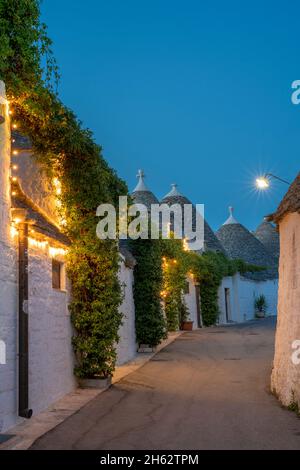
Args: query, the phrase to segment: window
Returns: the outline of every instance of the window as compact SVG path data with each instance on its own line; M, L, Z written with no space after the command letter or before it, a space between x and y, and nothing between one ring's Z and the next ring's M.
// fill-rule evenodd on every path
M52 285L53 289L55 289L62 290L63 288L62 276L63 272L63 263L60 262L54 259L52 259Z

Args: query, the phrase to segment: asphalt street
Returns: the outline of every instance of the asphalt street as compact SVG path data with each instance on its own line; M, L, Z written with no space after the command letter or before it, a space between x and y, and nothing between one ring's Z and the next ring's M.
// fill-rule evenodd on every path
M129 449L199 450L208 449L300 449L300 420L295 413L282 408L269 389L274 343L275 319L271 318L240 325L214 327L185 333L141 368L96 398L74 415L36 441L31 449L96 449L100 450Z

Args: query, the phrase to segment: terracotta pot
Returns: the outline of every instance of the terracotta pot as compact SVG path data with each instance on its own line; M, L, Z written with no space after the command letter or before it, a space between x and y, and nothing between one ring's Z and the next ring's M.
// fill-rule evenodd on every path
M181 329L185 331L192 331L193 329L193 323L195 322L191 321L183 321L181 324Z
M141 344L138 349L138 352L141 353L152 353L156 351L156 347L152 347L146 344Z
M255 315L256 318L265 318L265 313L260 311L257 311Z
M78 379L79 384L80 388L91 389L106 389L110 387L112 379L110 375L109 377L103 378L98 377L94 378L82 378Z

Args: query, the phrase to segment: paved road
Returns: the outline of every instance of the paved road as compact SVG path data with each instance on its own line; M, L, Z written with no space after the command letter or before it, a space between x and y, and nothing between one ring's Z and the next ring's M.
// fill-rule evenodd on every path
M294 413L281 408L277 401L269 392L269 381L273 352L275 322L272 318L237 326L210 328L184 334L140 369L127 377L91 402L76 414L38 440L32 449L169 449L300 449L300 421Z

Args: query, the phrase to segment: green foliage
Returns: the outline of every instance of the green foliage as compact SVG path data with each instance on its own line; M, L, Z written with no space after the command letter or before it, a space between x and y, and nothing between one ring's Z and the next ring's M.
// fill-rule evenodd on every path
M241 260L229 260L223 253L207 252L200 256L194 253L188 253L190 261L191 270L200 286L201 298L201 307L203 323L206 327L216 323L219 315L218 298L218 290L224 277L228 276L232 276L238 272L242 274L248 272L253 272L262 271L263 268L248 264Z
M118 251L115 241L100 241L96 236L96 226L98 221L95 215L97 206L104 202L116 203L118 196L127 194L127 186L117 176L102 157L101 148L95 144L91 132L83 128L72 111L64 106L53 91L53 86L58 78L58 69L51 53L51 41L48 37L45 25L40 22L39 0L0 0L0 77L6 84L14 119L20 131L29 137L33 145L35 156L47 170L49 175L59 178L61 185L61 211L66 223L64 229L72 242L67 259L67 270L72 283L72 301L70 307L73 322L76 332L73 342L78 362L75 372L79 377L106 376L114 371L116 357L115 343L118 339L118 329L121 323L119 308L121 301L121 291L118 279Z
M188 258L182 248L182 241L172 238L168 240L161 240L161 248L163 259L163 287L162 296L164 300L164 305L168 328L168 331L176 331L180 327L182 322L187 319L189 312L184 300L184 295L183 295L186 282L187 273L189 268Z
M287 408L288 408L288 410L293 412L296 413L300 418L300 406L298 402L295 397L295 393L293 389L291 392L291 399L290 403Z
M40 1L36 0L1 0L0 3L0 76L5 77L5 81L18 93L30 89L34 89L35 85L44 82L51 83L53 79L56 85L59 77L57 64L52 54L51 47L52 43L47 34L47 29L45 24L40 22Z
M162 310L160 293L162 289L163 277L161 262L160 240L140 240L131 240L131 248L137 263L134 270L134 296L135 306L137 342L140 344L148 344L153 347L159 344L166 336L166 326Z
M266 297L262 294L255 298L254 303L254 307L256 312L259 312L265 314L267 310L268 306L267 304Z
M185 320L188 314L185 307L182 292L184 288L187 273L189 272L193 274L195 282L199 284L201 295L201 308L203 323L206 327L216 323L219 315L218 298L218 291L223 278L227 276L232 276L238 272L243 273L261 271L264 269L253 265L248 264L241 260L229 260L223 253L207 252L201 255L193 252L184 251L180 240L162 240L162 252L166 259L167 265L164 270L164 288L166 311L169 330L177 329L183 317Z

